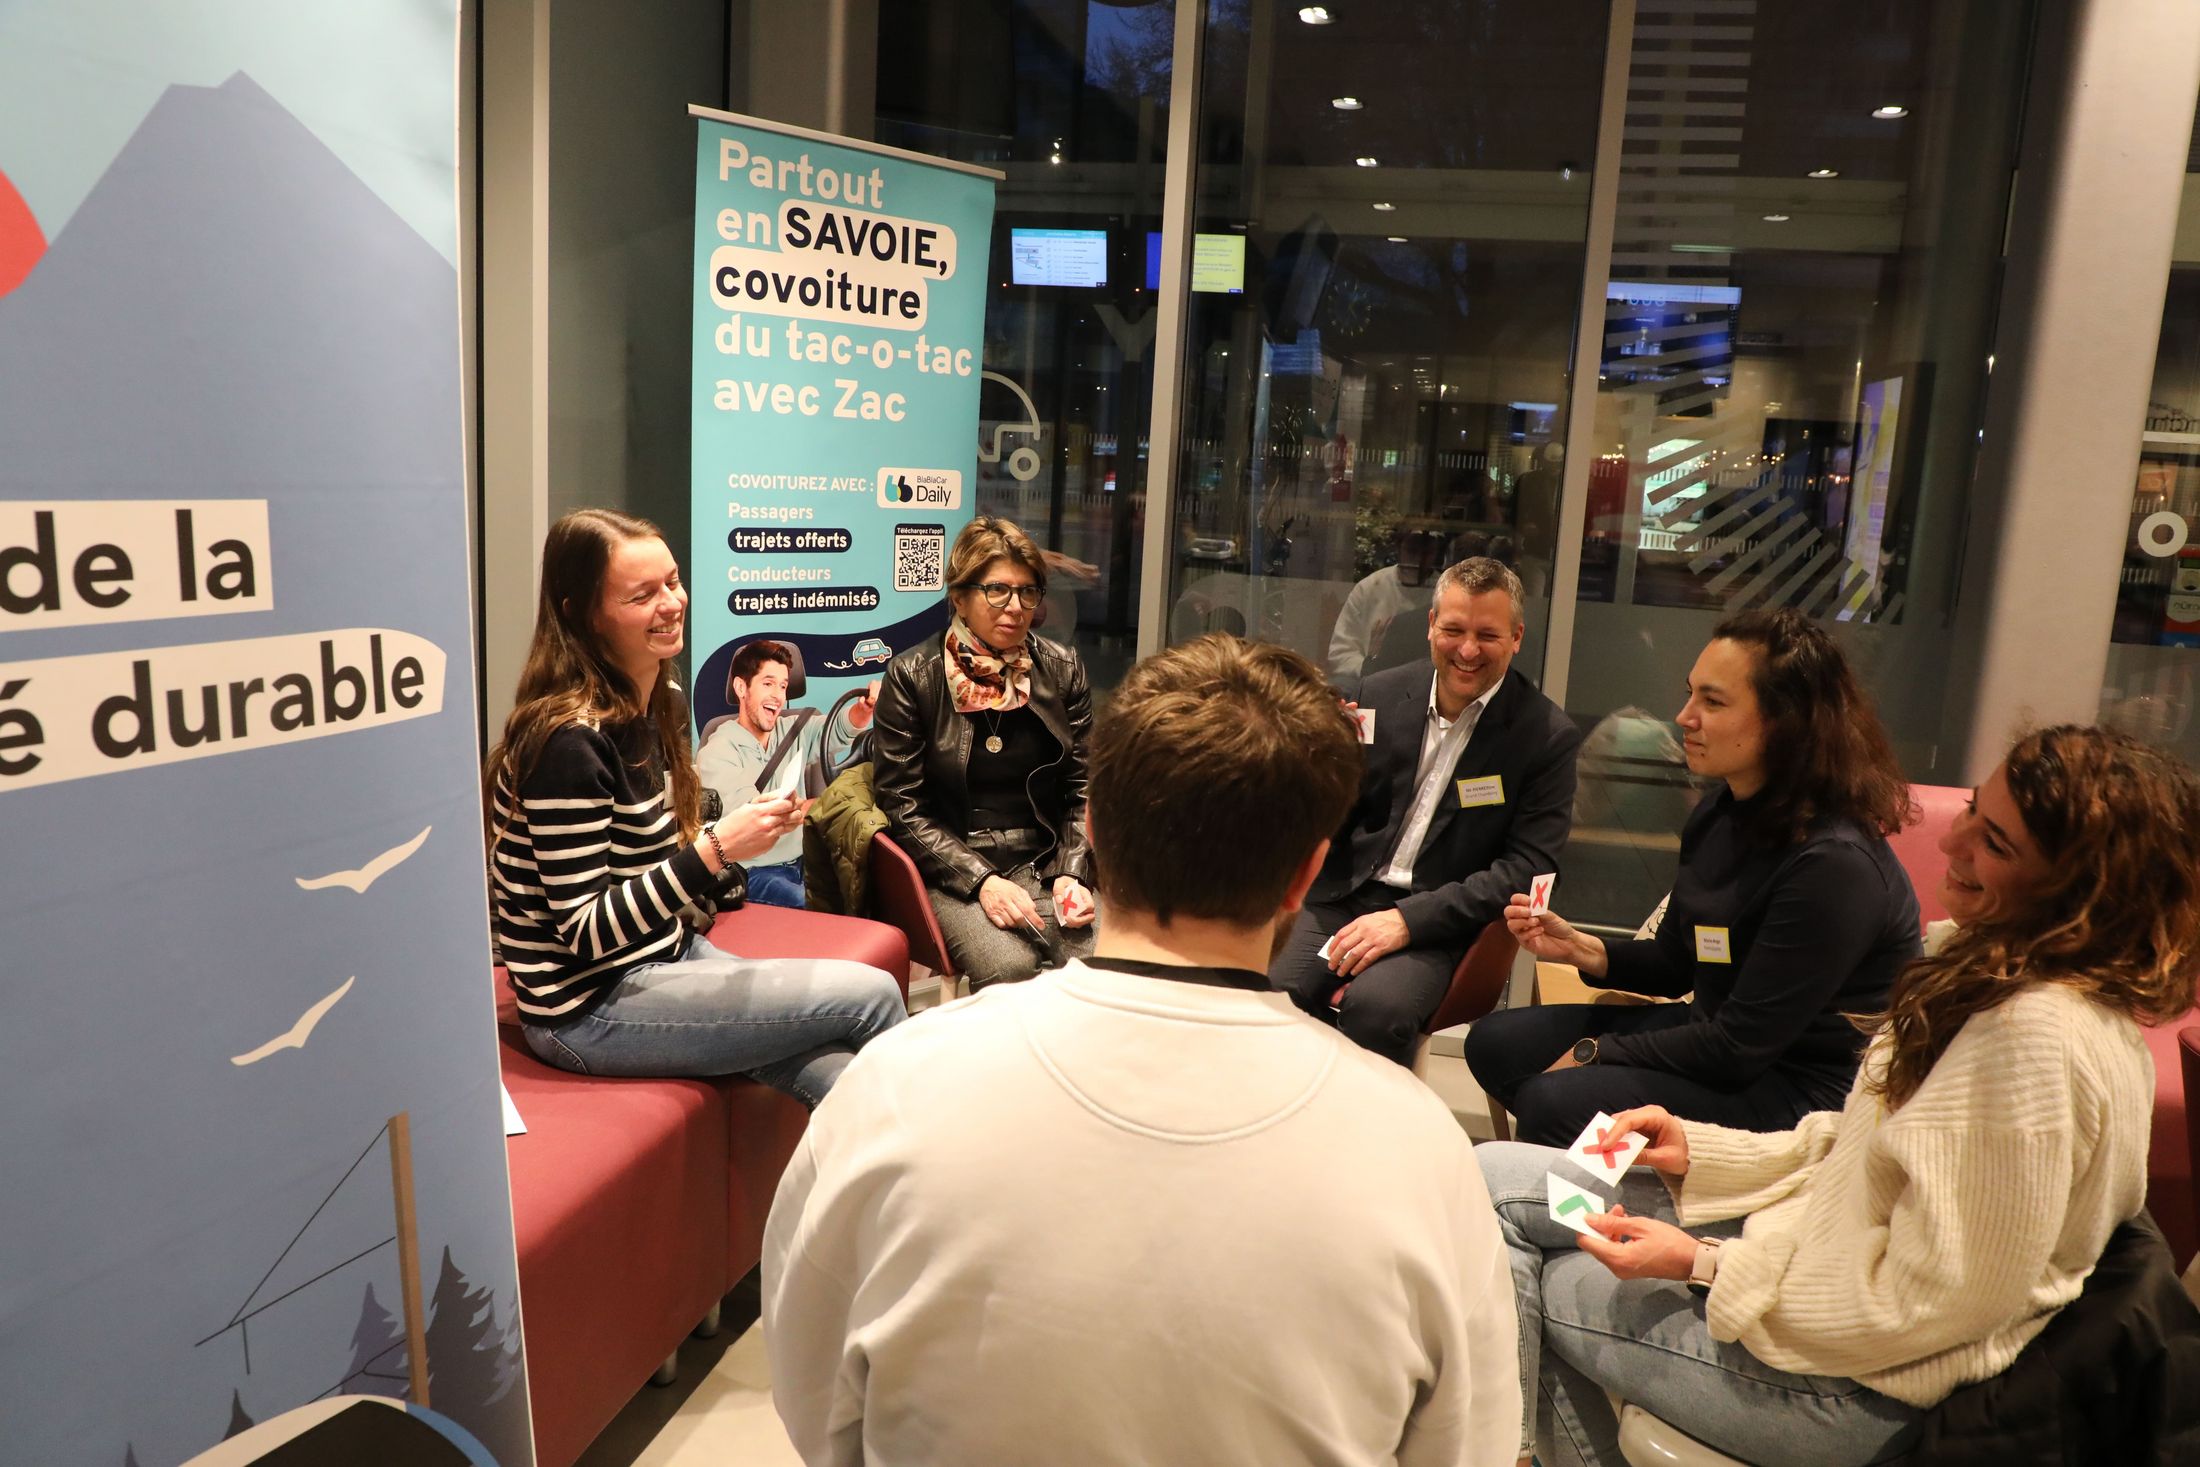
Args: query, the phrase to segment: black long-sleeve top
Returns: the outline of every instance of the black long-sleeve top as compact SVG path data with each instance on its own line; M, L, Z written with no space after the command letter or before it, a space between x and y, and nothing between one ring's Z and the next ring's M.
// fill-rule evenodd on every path
M1723 1090L1740 1089L1775 1068L1791 1073L1809 1090L1844 1095L1856 1069L1865 1038L1844 1015L1882 1011L1896 973L1921 951L1919 908L1910 881L1885 840L1846 821L1831 822L1797 843L1774 847L1753 839L1747 828L1748 805L1724 789L1694 810L1683 830L1678 870L1664 917L1655 938L1607 943L1608 986L1671 998L1693 992L1688 1023L1652 1032L1602 1038L1596 1062L1666 1070ZM1716 961L1722 928L1728 961Z

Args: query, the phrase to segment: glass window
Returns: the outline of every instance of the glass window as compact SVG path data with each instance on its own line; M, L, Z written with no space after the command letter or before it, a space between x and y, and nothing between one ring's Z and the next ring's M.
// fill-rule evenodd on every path
M1642 0L1632 40L1611 277L1600 331L1602 342L1567 707L1589 730L1568 873L1570 916L1631 931L1665 892L1681 822L1694 799L1670 724L1693 659L1722 615L1752 607L1797 606L1838 626L1915 782L1934 783L1944 726L1964 503L1980 426L2030 24L2027 6L1958 0L1905 3L1799 0L1687 21L1686 6Z
M1011 0L901 0L880 7L874 141L1001 169L988 299L976 498L981 511L1018 521L1048 553L1052 573L1041 630L1078 646L1097 689L1112 688L1134 657L1156 305L1150 267L1160 222L1175 18L1173 0Z
M2131 511L2131 530L2119 579L2116 612L2101 705L2101 720L2180 753L2188 763L2200 766L2200 520L2200 233L2192 225L2200 216L2200 118L2196 116L2164 314Z
M1213 5L1205 38L1182 452L1171 554L1170 642L1218 629L1291 645L1346 681L1390 664L1427 659L1426 614L1434 572L1464 554L1490 552L1517 565L1529 590L1528 638L1518 665L1532 677L1542 665L1574 323L1580 296L1606 19L1605 0L1552 0L1534 7L1452 3L1302 9L1292 0Z
M690 101L721 107L726 94L727 14L724 0L677 0L637 7L606 0L559 0L549 42L548 277L549 510L552 517L589 505L614 508L657 521L682 566L693 565L689 554L694 124L684 110Z

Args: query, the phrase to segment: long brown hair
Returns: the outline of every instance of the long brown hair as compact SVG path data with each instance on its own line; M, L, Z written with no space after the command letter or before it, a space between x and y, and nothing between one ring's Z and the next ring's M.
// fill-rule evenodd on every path
M1890 834L1915 820L1909 789L1872 700L1862 688L1841 649L1824 628L1794 608L1752 610L1727 618L1711 634L1752 651L1752 685L1765 726L1765 786L1754 820L1757 835L1775 844L1797 841L1824 822L1847 819L1870 833Z
M511 817L497 817L498 787L514 802L552 734L571 724L619 726L646 720L654 724L656 750L670 779L672 803L684 839L693 840L701 828L701 789L687 735L687 709L668 663L661 666L652 688L638 689L607 655L594 623L613 552L627 541L664 537L654 522L609 510L585 509L567 514L552 525L544 542L536 619L513 710L485 762L483 784L494 849Z
M2200 828L2200 780L2170 757L2114 730L2065 724L2033 733L2017 742L2002 767L2024 829L2049 866L2048 882L2018 910L1991 913L1959 931L1937 954L1912 962L1897 978L1888 1012L1864 1023L1889 1035L1887 1062L1866 1084L1895 1108L1911 1097L1964 1023L2038 982L2063 985L2143 1023L2164 1022L2193 1007L2200 954L2200 866L2193 861L2192 833Z

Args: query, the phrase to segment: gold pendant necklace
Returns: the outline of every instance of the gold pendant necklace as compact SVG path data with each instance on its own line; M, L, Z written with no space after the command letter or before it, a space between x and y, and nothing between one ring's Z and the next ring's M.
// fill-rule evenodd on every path
M987 753L998 754L1002 752L1004 745L998 731L1001 715L994 712L991 722L988 726L990 731L983 743Z

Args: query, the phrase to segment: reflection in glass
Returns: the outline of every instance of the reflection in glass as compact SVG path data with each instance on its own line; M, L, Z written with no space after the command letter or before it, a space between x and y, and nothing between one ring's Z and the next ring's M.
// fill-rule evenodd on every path
M1499 8L1457 0L1406 6L1340 6L1317 28L1278 0L1212 6L1204 65L1182 460L1177 485L1168 640L1219 629L1287 644L1325 664L1343 684L1380 667L1427 658L1426 611L1433 574L1464 554L1492 553L1517 565L1529 589L1527 644L1517 665L1532 677L1541 666L1565 427L1566 380L1580 287L1606 12L1603 0Z
M2026 6L1958 0L1860 8L1843 0L1728 5L1708 18L1680 0L1639 0L1630 59L1614 244L1601 344L1567 708L1591 729L1568 877L1575 916L1631 930L1664 894L1677 827L1692 797L1666 735L1689 665L1722 615L1751 607L1791 605L1844 627L1844 644L1874 693L1911 778L1932 783L1944 726L1965 496L1980 422L2029 24Z
M1003 169L991 258L978 447L977 508L1018 522L1046 551L1051 575L1039 629L1078 646L1098 690L1113 687L1133 655L1156 298L1148 277L1149 239L1159 234L1174 22L1174 4L1061 0L900 0L880 7L875 137L879 142Z
M2101 707L2102 720L2176 752L2200 768L2200 255L2188 231L2180 231L2173 261L2145 423ZM2200 207L2200 115L2196 115L2184 188L2184 218Z

